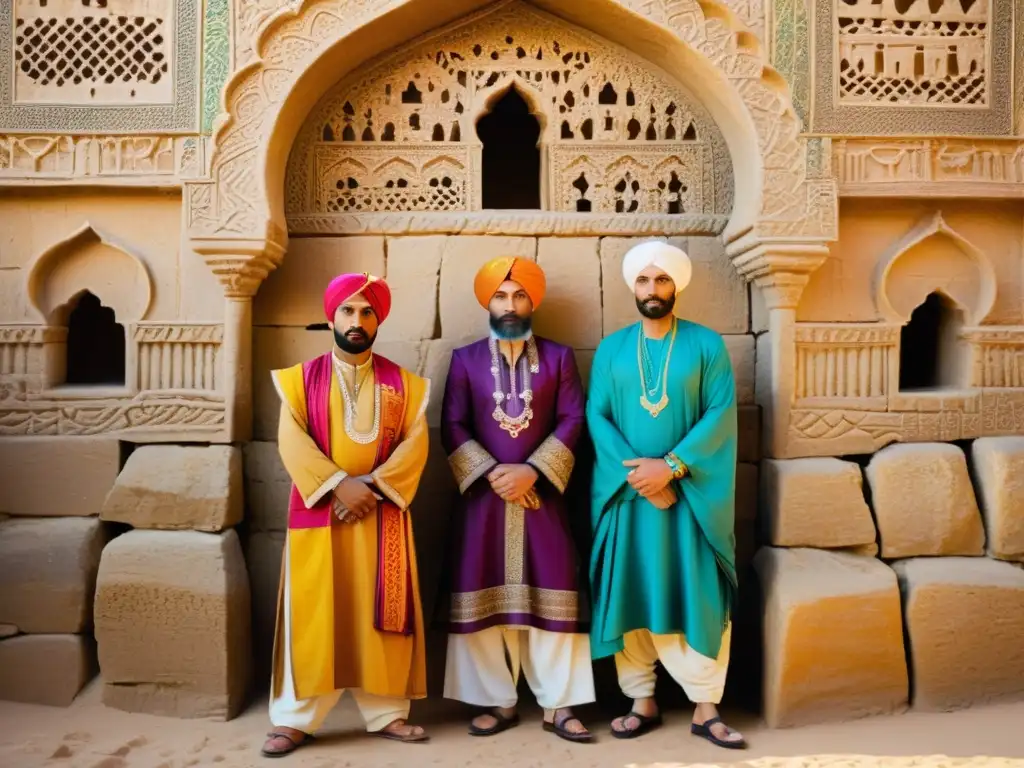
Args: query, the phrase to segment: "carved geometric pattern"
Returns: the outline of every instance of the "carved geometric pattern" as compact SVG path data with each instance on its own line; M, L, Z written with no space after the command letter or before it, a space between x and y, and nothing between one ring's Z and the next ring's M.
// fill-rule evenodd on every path
M291 157L287 194L289 215L408 210L456 211L480 209L479 142L475 127L481 103L514 83L541 114L545 130L540 147L549 157L549 210L636 213L728 212L731 174L725 144L709 116L682 87L668 82L639 61L593 37L515 2L460 22L449 29L362 68L334 88L307 121ZM409 147L429 146L431 154L409 157ZM716 171L721 177L722 194L716 197Z
M163 18L111 16L51 18L15 19L15 63L19 73L16 80L16 98L23 102L38 99L22 98L20 85L26 81L42 86L84 85L90 87L94 95L102 100L103 86L118 83L130 83L141 87L146 83L159 84L169 72L168 31ZM139 92L133 88L131 95L136 98Z
M200 129L205 136L211 132L213 123L220 109L220 98L223 86L231 70L230 15L231 0L207 0L203 26L203 34L201 116ZM240 7L252 5L252 0L233 3Z
M0 436L27 435L74 435L121 434L127 436L144 432L147 438L183 439L207 436L212 440L223 432L225 425L225 405L221 398L197 399L194 394L187 397L163 397L151 396L93 401L63 402L54 400L17 403L11 408L0 398Z
M277 213L258 169L263 167L268 140L274 140L271 125L309 63L352 33L410 0L310 0L281 9L259 24L259 39L252 47L258 59L236 71L226 89L228 117L218 126L209 180L187 184L188 224L194 246L202 252L224 249L214 241L284 242L284 221ZM718 0L607 0L633 10L672 33L681 44L699 53L727 82L735 100L744 104L756 135L764 188L747 196L752 204L730 223L730 238L750 229L749 244L769 237L821 241L836 238L836 183L828 178L806 184L806 154L800 120L793 111L786 83L766 64L756 40Z
M140 391L164 390L204 390L210 392L218 390L219 357L223 338L223 326L218 325L210 326L150 326L137 326L133 340L137 346L138 372L138 387Z
M953 135L1012 134L1014 0L826 0L815 0L815 68L813 131L848 135L923 134Z
M198 54L196 42L200 27L197 13L202 0L105 0L102 4L80 0L4 0L0 5L0 50L10 51L9 65L0 66L0 130L62 133L96 131L140 132L196 130L198 114Z
M1024 388L1024 327L1009 327L992 326L967 329L961 333L961 338L970 343L971 357L971 386L994 388Z
M903 9L893 1L877 4L873 0L837 0L836 29L840 102L852 104L931 105L986 105L988 101L987 76L990 51L988 28L990 0L943 0L935 11L926 0L916 0Z

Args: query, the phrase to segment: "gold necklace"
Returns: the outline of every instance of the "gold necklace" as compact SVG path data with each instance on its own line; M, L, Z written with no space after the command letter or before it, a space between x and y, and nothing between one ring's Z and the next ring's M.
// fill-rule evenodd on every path
M642 326L639 331L638 336L637 359L642 391L640 399L641 405L655 420L670 402L667 392L667 383L671 357L676 336L677 324L673 319L673 326L661 379L662 396L656 403L652 403L647 396L649 390L642 360L642 352L645 335ZM657 382L653 391L657 391Z

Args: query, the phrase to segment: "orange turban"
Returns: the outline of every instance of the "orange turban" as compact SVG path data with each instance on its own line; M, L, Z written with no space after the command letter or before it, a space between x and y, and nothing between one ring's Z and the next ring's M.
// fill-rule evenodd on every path
M350 298L361 293L376 315L378 322L382 324L390 313L392 300L390 289L383 279L364 273L341 274L331 281L324 293L324 311L328 320L333 322L337 308Z
M520 284L531 299L534 309L538 308L543 301L546 291L546 280L543 270L532 260L513 257L499 257L485 264L477 273L474 285L475 296L482 307L488 308L491 299L503 282L510 280Z

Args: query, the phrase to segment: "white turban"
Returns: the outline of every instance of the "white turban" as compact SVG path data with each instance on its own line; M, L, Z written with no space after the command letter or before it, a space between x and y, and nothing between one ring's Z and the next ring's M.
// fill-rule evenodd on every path
M630 290L634 290L637 278L643 270L650 266L655 266L664 272L673 280L677 294L683 291L688 285L692 276L692 264L686 253L681 249L662 241L648 241L633 247L625 256L622 269L624 279Z

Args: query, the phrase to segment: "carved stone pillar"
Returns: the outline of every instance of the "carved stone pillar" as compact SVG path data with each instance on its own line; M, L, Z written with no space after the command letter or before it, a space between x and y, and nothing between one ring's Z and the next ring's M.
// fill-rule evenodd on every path
M252 300L264 280L281 262L284 252L283 246L267 242L250 242L212 241L194 245L224 287L225 302L222 378L222 385L217 388L225 393L227 433L231 442L244 442L251 439L253 418L252 379Z
M800 298L812 272L822 264L828 253L827 246L817 243L765 243L732 259L741 274L760 288L769 317L768 332L759 336L757 346L755 399L762 409L763 452L766 457L786 458L790 416L795 390L796 350L795 332L796 311Z

